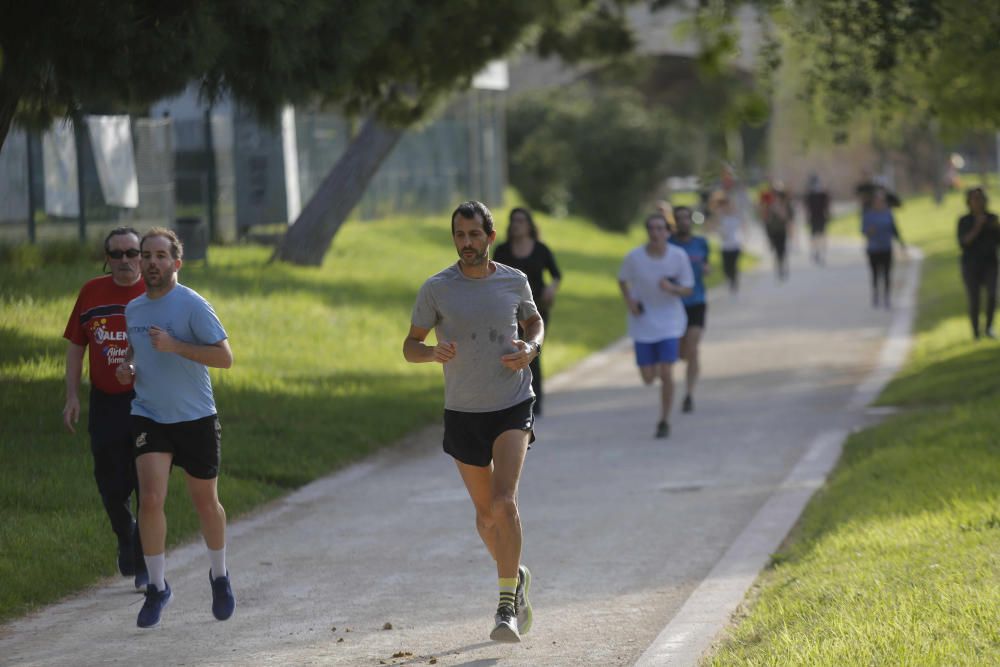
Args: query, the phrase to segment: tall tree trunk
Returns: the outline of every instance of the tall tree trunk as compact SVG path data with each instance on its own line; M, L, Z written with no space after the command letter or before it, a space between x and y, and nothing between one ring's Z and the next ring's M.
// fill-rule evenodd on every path
M18 101L15 97L8 94L0 81L0 149L2 149L11 126L18 105Z
M402 137L404 130L385 126L373 118L368 118L357 136L351 141L344 154L333 167L295 221L290 227L271 259L280 260L302 265L319 266L332 242L333 238L347 217L359 202L368 184L381 164Z

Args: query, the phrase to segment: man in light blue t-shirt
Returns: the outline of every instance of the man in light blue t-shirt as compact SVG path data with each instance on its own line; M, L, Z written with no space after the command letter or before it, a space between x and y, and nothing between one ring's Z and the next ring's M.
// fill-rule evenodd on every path
M636 360L643 382L648 385L654 383L658 377L661 383L661 410L655 433L656 438L669 438L669 422L673 397L672 367L679 357L680 341L687 327L687 318L682 299L691 294L694 286L694 275L688 255L681 249L667 243L671 233L666 217L658 213L650 216L645 220L649 243L632 250L625 257L618 276L621 292L628 308L628 332L634 343Z
M226 514L218 499L217 482L221 452L221 432L207 367L228 368L234 363L226 332L209 303L194 291L176 282L182 262L183 248L174 231L154 227L141 240L141 269L147 293L129 302L125 309L130 361L119 366L117 376L123 384L134 382L136 396L132 403L132 429L140 493L139 527L149 576L145 602L137 618L138 627L156 626L173 593L165 579L166 519L164 509L171 469L174 463L185 470L189 490L200 519L202 532L209 551L213 615L220 620L229 619L236 606L225 562Z

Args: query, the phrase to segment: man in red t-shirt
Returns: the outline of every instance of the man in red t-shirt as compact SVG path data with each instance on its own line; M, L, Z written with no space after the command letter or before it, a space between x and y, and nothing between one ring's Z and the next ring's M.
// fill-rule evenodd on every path
M66 360L66 402L63 412L64 424L74 434L80 411L79 393L85 348L89 347L89 375L91 384L88 420L96 483L112 527L118 539L118 567L123 576L135 576L135 588L145 589L147 577L137 526L131 510L131 495L135 492L138 503L137 480L130 429L130 409L134 393L132 385L121 385L115 377L116 368L126 360L127 345L125 307L130 301L146 291L139 269L140 241L138 231L121 226L111 231L104 241L105 258L111 274L88 281L81 290L63 335L69 341Z

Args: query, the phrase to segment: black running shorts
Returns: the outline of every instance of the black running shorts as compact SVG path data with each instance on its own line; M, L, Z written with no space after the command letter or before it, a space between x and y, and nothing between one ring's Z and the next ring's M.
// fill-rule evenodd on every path
M444 430L443 447L444 451L460 462L473 466L486 467L492 462L494 441L503 433L510 430L520 430L529 432L529 444L535 441L533 430L533 409L534 397L506 409L492 412L476 413L444 410Z
M142 416L132 415L131 422L135 457L152 452L173 453L173 464L180 466L191 476L200 479L213 479L218 476L221 457L221 426L216 414L197 420L165 424L159 423Z
M686 305L685 308L688 320L687 325L688 328L695 327L705 328L707 304L705 302L700 304Z

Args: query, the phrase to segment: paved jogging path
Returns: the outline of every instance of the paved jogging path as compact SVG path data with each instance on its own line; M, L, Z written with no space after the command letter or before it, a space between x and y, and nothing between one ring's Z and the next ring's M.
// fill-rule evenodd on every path
M795 493L784 481L809 489L817 479L799 464L807 452L839 446L839 437L868 419L862 406L886 374L874 375L895 315L870 308L866 268L860 246L833 246L825 268L809 265L803 252L792 255L791 281L778 285L768 268L747 276L739 299L714 291L703 349L703 375L693 415L674 414L670 440L653 440L658 390L640 385L629 345L618 345L551 381L545 416L537 425L538 442L528 456L520 496L526 538L524 560L534 572L535 626L519 646L488 642L495 602L495 570L474 530L473 513L453 464L440 450L438 427L429 428L366 462L318 481L230 528L229 563L239 604L234 619L220 624L211 617L206 554L199 543L168 553L168 576L176 596L157 629L142 631L133 625L142 600L122 578L0 629L0 665L160 664L165 665L332 665L429 664L465 666L691 664L709 643L756 569L754 558L775 548L764 537L782 534L797 510L781 494ZM560 336L557 310L551 335Z

